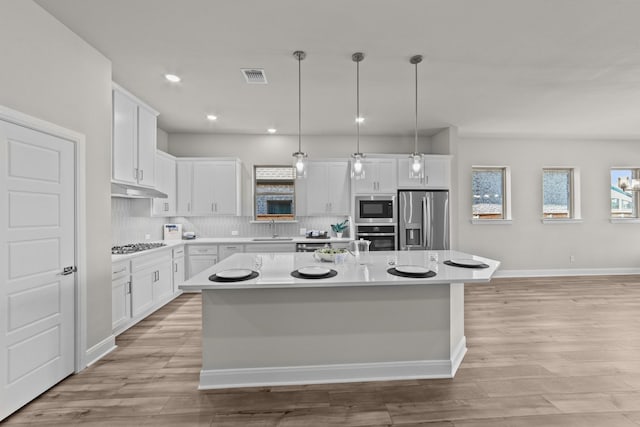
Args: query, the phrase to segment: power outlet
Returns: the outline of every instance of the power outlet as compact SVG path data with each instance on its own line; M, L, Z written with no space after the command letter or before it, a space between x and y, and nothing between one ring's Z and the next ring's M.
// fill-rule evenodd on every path
M299 230L299 234L302 235L306 235L307 231L307 229L305 228L300 228Z
M239 234L240 233L236 230L232 230L231 233L232 236L238 236Z
M574 255L570 255L570 261L571 263L575 262L575 257Z
M145 234L145 240L149 240L151 239L151 235L149 234Z

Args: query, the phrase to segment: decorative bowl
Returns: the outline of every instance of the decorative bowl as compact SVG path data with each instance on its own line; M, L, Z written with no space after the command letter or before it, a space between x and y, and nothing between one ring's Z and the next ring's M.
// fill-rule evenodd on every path
M314 257L319 260L327 262L335 262L336 256L344 257L348 253L346 249L344 249L322 248L324 249L319 249L314 252Z

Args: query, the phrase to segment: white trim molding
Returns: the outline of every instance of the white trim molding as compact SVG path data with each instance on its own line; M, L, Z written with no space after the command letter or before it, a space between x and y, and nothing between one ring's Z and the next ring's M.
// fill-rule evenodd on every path
M87 361L86 366L87 367L95 363L117 348L115 341L115 335L111 335L106 338L100 342L90 348L86 350L86 353L84 359Z
M631 275L640 274L640 268L634 267L630 268L610 268L558 269L521 270L499 270L494 274L494 278L539 277L570 276L581 276L604 275Z
M459 342L454 349L451 358L451 378L453 378L462 362L463 359L466 354L467 350L466 343L466 337L463 336Z
M76 221L76 227L75 232L76 236L75 249L77 270L75 284L75 357L74 366L77 373L87 366L85 356L87 333L87 279L86 236L86 138L84 134L57 125L0 105L0 119L22 126L74 142L75 148L75 195L76 205L75 209Z
M313 384L338 383L413 379L433 379L452 378L466 351L463 340L463 345L452 360L436 360L341 364L253 368L201 370L199 390L227 388Z

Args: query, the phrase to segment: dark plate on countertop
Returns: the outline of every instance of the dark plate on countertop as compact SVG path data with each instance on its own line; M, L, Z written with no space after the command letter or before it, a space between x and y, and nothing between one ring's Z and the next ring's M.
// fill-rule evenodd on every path
M465 268L480 269L489 268L489 265L486 264L475 260L468 260L474 262L466 262L463 260L457 260L459 261L451 260L447 260L442 263L451 266Z
M408 273L399 271L394 267L387 269L387 273L396 276L408 278L427 278L436 276L436 272L429 270L428 272L424 273Z
M253 279L258 277L259 273L255 271L251 271L253 272L247 276L236 278L234 278L220 277L215 274L211 275L208 279L211 281L216 282L239 282Z
M324 279L334 277L338 274L336 270L330 269L329 268L329 272L323 275L310 275L302 274L297 270L295 270L291 272L291 276L296 278L303 279Z

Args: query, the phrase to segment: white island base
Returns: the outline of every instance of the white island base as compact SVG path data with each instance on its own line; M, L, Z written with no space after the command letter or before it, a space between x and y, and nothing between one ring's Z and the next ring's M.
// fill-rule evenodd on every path
M199 389L406 379L453 378L466 352L464 329L464 281L487 281L500 263L482 258L491 268L481 270L457 268L439 264L437 277L426 279L410 279L388 275L386 271L389 251L374 254L366 266L350 263L340 265L324 264L339 271L335 278L320 280L296 279L282 275L298 267L314 263L309 254L264 254L261 278L239 283L219 283L207 281L208 276L224 269L250 265L253 255L237 254L188 281L183 288L202 289L203 334L202 338L203 362ZM451 279L457 272L469 280L442 282ZM440 251L440 260L448 259L454 251ZM413 264L425 257L413 251Z

